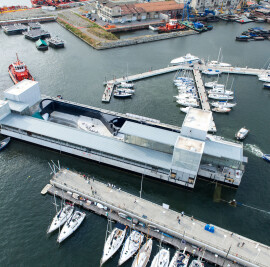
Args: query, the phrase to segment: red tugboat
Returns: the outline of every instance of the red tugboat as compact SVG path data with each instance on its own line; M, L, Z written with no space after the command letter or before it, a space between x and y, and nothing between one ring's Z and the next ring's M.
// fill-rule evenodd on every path
M179 31L187 29L185 28L187 27L178 23L177 19L170 19L168 23L166 23L166 26L159 27L158 29L158 33L168 33L174 31Z
M17 61L9 66L8 71L11 78L15 84L16 84L21 81L25 79L33 80L34 82L34 79L27 68L25 64L18 59L18 55L16 53L17 57Z

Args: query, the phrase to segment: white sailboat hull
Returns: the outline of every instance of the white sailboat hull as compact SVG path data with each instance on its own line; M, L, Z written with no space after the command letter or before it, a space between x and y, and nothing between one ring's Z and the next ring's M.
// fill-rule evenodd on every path
M169 251L165 249L161 249L156 255L153 260L151 264L151 267L168 267L169 265L170 255Z
M72 217L66 222L61 231L58 237L57 242L60 243L62 242L74 232L76 231L83 221L86 215L86 214L79 211L75 211Z
M151 254L152 248L152 239L149 239L140 250L137 254L133 262L132 267L146 267L147 264L149 260Z
M190 256L185 254L185 251L181 252L179 251L180 250L176 251L170 263L169 267L176 267L180 266L183 267L187 267L188 265L189 260Z

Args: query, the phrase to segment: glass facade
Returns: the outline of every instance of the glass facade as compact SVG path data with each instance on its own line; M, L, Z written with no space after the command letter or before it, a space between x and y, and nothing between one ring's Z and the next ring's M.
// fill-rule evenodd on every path
M242 162L241 162L234 160L225 158L221 158L215 157L208 155L204 154L202 157L202 164L212 164L216 166L224 166L232 168L237 169L241 168Z
M170 145L157 142L139 137L135 136L127 135L126 133L125 138L125 142L143 147L149 148L150 149L167 153L172 154L173 152L173 146L170 146Z

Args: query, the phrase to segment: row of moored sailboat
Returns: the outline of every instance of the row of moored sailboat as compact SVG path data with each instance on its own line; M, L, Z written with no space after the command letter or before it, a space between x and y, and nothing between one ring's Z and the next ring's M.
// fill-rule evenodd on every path
M125 241L124 241L127 230L127 226L120 224L116 224L116 226L109 234L105 241L103 253L101 260L101 265L108 261L119 249L123 242L123 245L118 263L118 267L134 256L132 267L146 267L149 261L151 255L153 244L152 239L147 239L144 245L143 243L144 239L144 235L135 230L131 231L130 235L128 235ZM177 266L187 267L189 260L190 256L183 251L177 250L174 255L170 262L170 254L169 250L160 247L159 252L155 256L151 263L151 267L179 267ZM202 267L203 263L199 260L194 260L189 266L195 266ZM199 263L201 265L195 265Z
M135 92L134 88L134 84L133 83L125 82L121 82L120 84L116 86L113 93L114 97L121 98L130 98Z

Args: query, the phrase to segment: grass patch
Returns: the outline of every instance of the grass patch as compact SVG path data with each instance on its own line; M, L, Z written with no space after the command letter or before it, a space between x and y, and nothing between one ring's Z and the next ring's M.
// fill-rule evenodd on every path
M65 27L65 28L73 33L77 36L84 40L89 44L95 47L100 43L97 42L92 38L81 32L80 30L73 26L65 22L61 19L58 18L57 21L59 23Z

